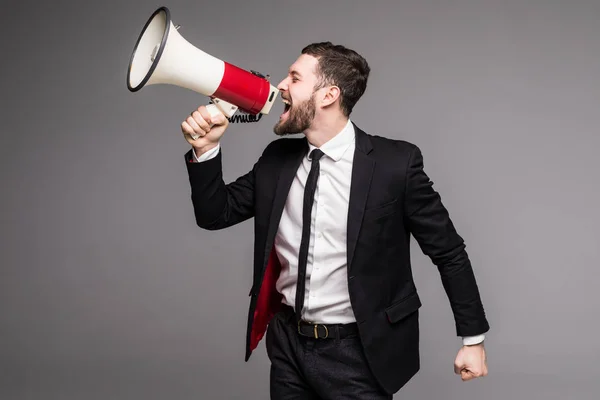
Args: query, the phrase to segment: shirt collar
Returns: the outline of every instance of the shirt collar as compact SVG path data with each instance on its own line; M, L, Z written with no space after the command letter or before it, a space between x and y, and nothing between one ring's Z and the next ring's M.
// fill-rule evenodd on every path
M346 126L336 135L319 148L324 154L336 162L340 160L355 138L355 131L352 123L349 119ZM310 153L317 147L309 143L308 159L310 160Z

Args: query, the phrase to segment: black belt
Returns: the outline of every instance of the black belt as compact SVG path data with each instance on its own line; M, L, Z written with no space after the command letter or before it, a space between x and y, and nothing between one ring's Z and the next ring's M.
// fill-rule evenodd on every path
M356 323L342 324L324 324L312 323L302 320L296 321L294 309L290 306L284 305L284 310L287 315L294 318L289 318L288 321L296 325L297 331L301 336L308 337L315 339L342 339L348 337L358 335L358 326Z

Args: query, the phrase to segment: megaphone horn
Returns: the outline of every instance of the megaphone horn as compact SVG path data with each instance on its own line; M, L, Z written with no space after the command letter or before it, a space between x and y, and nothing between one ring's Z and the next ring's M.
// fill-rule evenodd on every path
M127 87L131 92L135 92L148 85L159 84L171 84L192 90L212 98L214 103L227 117L231 117L238 108L250 114L268 114L279 91L262 75L249 72L206 53L187 42L178 32L178 26L174 26L171 20L170 11L165 7L160 7L149 18L138 38L131 56L127 76Z

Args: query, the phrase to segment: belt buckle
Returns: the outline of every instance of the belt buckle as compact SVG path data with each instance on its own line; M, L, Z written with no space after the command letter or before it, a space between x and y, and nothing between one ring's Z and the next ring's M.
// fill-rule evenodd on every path
M327 326L322 324L311 324L309 323L307 324L313 326L314 332L314 336L315 340L320 338L318 332L318 326L321 325L325 330L325 336L321 338L324 339L328 338L329 334L329 332ZM299 320L297 324L298 332L299 334L303 335L300 328L301 320Z
M315 324L314 326L314 330L315 338L317 339L319 338L318 333L318 325L320 324ZM325 330L325 335L323 338L323 339L327 339L329 335L328 329L326 325L321 325Z

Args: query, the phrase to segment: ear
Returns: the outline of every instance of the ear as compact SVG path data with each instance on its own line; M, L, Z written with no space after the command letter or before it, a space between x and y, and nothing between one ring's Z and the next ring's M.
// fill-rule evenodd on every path
M341 92L338 86L326 86L328 87L324 88L325 92L322 98L321 105L323 107L327 107L334 103L340 98Z

